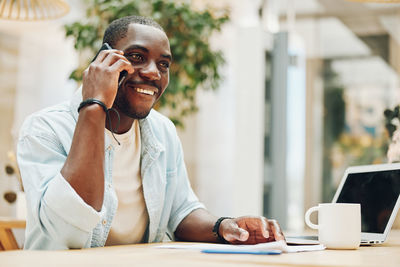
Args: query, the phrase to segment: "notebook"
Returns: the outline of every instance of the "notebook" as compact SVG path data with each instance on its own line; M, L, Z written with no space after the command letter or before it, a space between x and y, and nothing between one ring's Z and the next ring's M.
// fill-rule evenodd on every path
M400 163L386 164L373 165L355 166L347 168L337 190L332 202L335 203L361 203L361 244L376 244L383 243L386 239L390 231L400 207ZM318 238L314 236L305 236L301 237L287 237L287 242L295 244L310 244L317 243ZM302 239L307 241L301 243Z

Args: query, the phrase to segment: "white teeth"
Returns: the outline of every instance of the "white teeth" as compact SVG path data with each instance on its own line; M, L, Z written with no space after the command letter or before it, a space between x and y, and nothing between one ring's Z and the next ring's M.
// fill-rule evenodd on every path
M140 88L136 88L136 90L137 92L149 95L154 95L154 91L144 89Z

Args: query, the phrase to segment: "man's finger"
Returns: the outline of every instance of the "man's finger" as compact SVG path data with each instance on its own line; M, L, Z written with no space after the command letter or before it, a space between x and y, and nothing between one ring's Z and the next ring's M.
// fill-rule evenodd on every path
M261 229L263 237L267 239L270 237L269 232L269 228L270 228L268 220L264 217L261 217L261 221L262 225Z
M249 233L245 230L239 227L238 226L236 223L233 223L229 225L229 227L223 234L224 239L230 242L233 241L237 240L240 241L245 241L248 239L249 235Z
M270 229L272 229L272 232L276 241L283 240L285 240L285 238L283 234L279 225L276 220L269 220Z
M107 49L100 51L98 55L96 57L94 61L97 61L95 62L99 63L103 62L106 57L107 59L108 54L111 53L116 53L122 55L123 55L123 51L118 50L114 49L110 50Z

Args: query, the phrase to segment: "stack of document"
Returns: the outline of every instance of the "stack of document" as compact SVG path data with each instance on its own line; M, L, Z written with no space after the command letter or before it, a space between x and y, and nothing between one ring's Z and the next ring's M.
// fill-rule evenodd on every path
M293 246L287 245L285 241L282 240L273 242L256 244L257 245L243 245L221 244L201 243L189 244L191 243L176 244L178 243L168 244L164 244L156 247L159 248L182 249L200 250L204 252L213 253L240 253L257 254L253 252L259 252L259 254L264 254L261 252L276 252L279 254L280 252L287 253L299 252L324 250L325 246L321 244L317 245L297 245Z

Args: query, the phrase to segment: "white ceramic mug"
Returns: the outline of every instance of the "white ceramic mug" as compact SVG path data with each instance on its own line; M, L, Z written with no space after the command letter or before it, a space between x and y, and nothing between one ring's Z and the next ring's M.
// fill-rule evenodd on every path
M318 229L318 238L320 243L324 244L327 248L334 249L356 249L359 247L361 236L361 219L360 204L336 203L325 203L308 209L305 215L305 223L311 228ZM318 211L318 226L310 221L310 216L314 211Z

